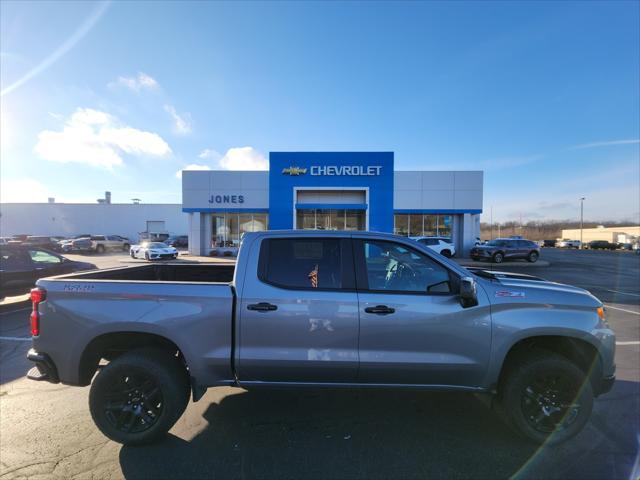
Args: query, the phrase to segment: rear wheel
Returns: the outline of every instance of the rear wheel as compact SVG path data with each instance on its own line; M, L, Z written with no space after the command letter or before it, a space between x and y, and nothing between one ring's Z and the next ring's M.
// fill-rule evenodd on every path
M104 435L117 442L130 445L148 443L155 441L163 437L185 411L189 398L189 382L186 370L177 357L173 357L167 352L151 349L142 349L122 354L103 368L92 384L89 396L89 406L94 422Z
M495 263L502 263L504 259L504 254L501 252L496 252L492 257L492 261Z
M448 258L451 258L452 255L450 250L446 249L444 250L442 250L441 253L442 255Z
M534 263L538 260L539 256L539 254L535 251L531 251L527 257L527 261Z
M562 356L546 351L537 351L513 363L507 373L501 389L502 402L509 422L516 431L528 439L537 443L546 442L552 444L563 442L580 432L589 419L593 405L593 394L589 379L577 366Z
M125 243L123 246L123 251L126 251L130 249L130 245Z
M105 246L100 244L96 246L96 252L101 254L105 252Z

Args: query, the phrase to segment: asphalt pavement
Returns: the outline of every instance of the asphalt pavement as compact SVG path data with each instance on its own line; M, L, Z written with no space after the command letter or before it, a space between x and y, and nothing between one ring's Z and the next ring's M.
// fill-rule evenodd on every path
M0 315L0 478L267 478L493 478L570 478L581 479L638 478L638 443L640 424L640 255L624 252L565 251L544 249L541 257L551 263L548 267L528 267L521 272L587 288L606 303L608 320L617 334L617 380L612 391L596 400L590 424L575 439L560 446L535 448L512 434L496 414L487 408L483 398L467 394L360 390L294 390L246 391L236 388L213 388L198 402L191 404L165 441L144 447L123 447L106 439L94 426L87 408L88 389L28 381L24 376L30 365L24 357L30 345L28 338L28 310ZM518 271L517 265L509 265L509 271Z

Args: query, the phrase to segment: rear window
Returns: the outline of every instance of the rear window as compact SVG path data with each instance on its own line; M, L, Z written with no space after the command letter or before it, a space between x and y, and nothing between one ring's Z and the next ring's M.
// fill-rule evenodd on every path
M261 251L261 279L269 283L286 288L303 289L342 289L342 252L340 239L326 238L317 239L311 238L298 238L296 239L269 239L262 242Z

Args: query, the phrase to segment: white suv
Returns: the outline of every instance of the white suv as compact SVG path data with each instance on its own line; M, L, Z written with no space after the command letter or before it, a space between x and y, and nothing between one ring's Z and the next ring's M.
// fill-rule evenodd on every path
M443 255L444 256L449 258L455 255L456 251L451 239L447 237L409 237L412 239Z

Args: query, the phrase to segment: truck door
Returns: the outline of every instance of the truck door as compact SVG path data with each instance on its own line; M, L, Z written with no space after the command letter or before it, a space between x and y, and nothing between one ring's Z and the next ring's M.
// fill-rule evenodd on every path
M236 315L240 323L239 336L238 376L241 384L248 381L281 382L320 382L335 383L355 381L358 367L358 303L355 285L350 238L301 236L263 239L259 247L253 246L247 265L259 265L257 278L250 273L246 275L243 292Z
M488 301L482 292L478 292L480 305L465 309L460 305L457 293L458 276L425 253L404 243L353 238L360 315L359 370L358 382L366 383L409 384L463 386L481 386L488 364L491 341L491 327Z

